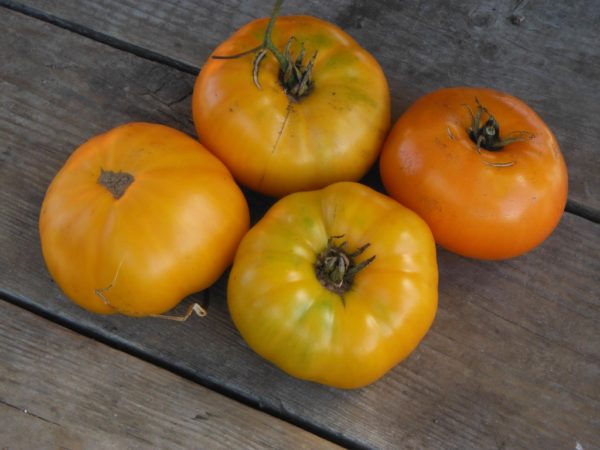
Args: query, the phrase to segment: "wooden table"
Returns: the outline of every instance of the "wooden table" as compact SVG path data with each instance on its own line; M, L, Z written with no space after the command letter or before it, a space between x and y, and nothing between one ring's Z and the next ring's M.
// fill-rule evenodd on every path
M90 314L68 301L49 276L42 259L37 228L39 208L48 183L73 149L90 137L127 121L148 121L169 125L194 135L189 101L195 76L212 49L241 25L270 11L269 1L105 1L0 0L1 45L0 51L0 448L321 448L336 447L455 449L600 449L600 223L600 4L596 1L484 1L446 2L441 0L389 2L290 0L284 4L283 14L312 14L342 26L381 62L392 90L394 120L418 97L440 87L456 85L489 86L512 93L535 108L557 135L569 168L570 190L566 213L553 235L541 247L519 258L501 262L475 261L439 249L440 307L433 327L416 351L381 380L361 390L345 391L292 379L250 351L232 325L225 302L226 274L209 290L184 300L181 311L192 302L209 303L207 318L193 318L184 323ZM247 192L255 221L273 201ZM375 169L364 182L382 189Z

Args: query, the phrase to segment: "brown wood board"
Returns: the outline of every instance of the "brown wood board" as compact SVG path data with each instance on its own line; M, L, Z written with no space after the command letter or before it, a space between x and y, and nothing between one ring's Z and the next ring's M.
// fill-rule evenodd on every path
M241 448L339 448L334 445L292 425L239 403L162 369L75 333L0 300L0 412L0 448L21 448L103 448L203 448L220 449Z
M0 55L5 62L0 69L1 88L0 133L1 138L0 189L0 287L4 296L138 355L145 357L273 414L301 424L346 443L356 443L379 448L485 448L489 447L572 448L579 442L585 449L592 448L600 431L597 418L600 414L600 337L598 331L600 315L599 283L600 225L568 213L552 237L538 249L520 258L499 263L468 260L440 250L440 309L433 328L416 352L379 382L358 391L341 391L292 379L253 354L242 341L231 322L225 305L225 275L210 292L209 317L178 324L155 320L92 315L69 303L51 280L42 262L37 231L38 210L47 184L72 150L86 138L125 121L142 120L164 123L192 133L188 98L194 76L3 9L0 17L8 31ZM251 193L249 198L256 217L271 201ZM185 301L204 301L203 293Z
M600 22L600 9L593 0L562 2L547 0L534 2L506 0L502 2L469 0L464 2L429 1L377 2L338 0L328 2L289 0L283 4L282 14L309 14L331 21L347 31L378 59L388 78L393 99L393 120L421 95L443 87L463 85L492 87L520 97L536 110L556 134L568 165L570 180L569 209L600 222L600 156L597 150L600 130L589 118L600 117L600 94L597 86L600 79L600 53L598 49ZM74 2L29 0L9 3L93 37L192 72L196 71L218 44L247 22L270 14L271 2L230 0L226 2L162 1L85 1Z

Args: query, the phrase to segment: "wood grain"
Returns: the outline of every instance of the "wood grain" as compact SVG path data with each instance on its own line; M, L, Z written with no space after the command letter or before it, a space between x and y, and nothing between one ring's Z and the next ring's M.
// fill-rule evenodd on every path
M208 317L179 324L156 320L92 315L71 304L49 277L41 256L37 231L38 212L46 187L69 153L86 138L130 119L165 123L191 133L189 103L183 96L191 91L193 76L10 11L0 9L0 18L6 29L0 55L4 62L0 68L0 208L0 293L47 316L76 325L79 330L143 358L153 361L267 412L316 431L345 446L358 445L375 448L422 448L435 449L512 448L543 449L574 448L578 442L584 449L598 448L600 405L600 281L600 225L567 213L555 233L540 248L520 258L499 263L468 260L440 250L440 309L432 329L416 352L379 382L358 391L342 391L292 379L252 353L240 338L228 315L225 300L225 275L211 291ZM270 204L267 199L248 193L252 210L256 216ZM187 299L181 307L192 301L203 301L202 293Z
M334 445L294 426L236 402L164 370L77 334L0 300L0 398L0 448L70 448L122 449L127 448L209 448L213 449L250 448L339 448Z
M471 0L458 3L440 0L389 2L376 3L362 0L337 0L328 2L289 0L283 6L282 14L310 14L329 20L346 30L379 60L388 78L393 98L394 119L421 95L442 87L462 85L491 87L511 93L525 100L540 114L557 136L568 165L570 180L569 209L600 222L600 155L597 150L600 139L600 129L589 120L600 115L600 96L597 85L600 78L600 52L598 48L600 9L594 0L559 1ZM113 39L142 53L146 51L154 57L161 55L166 61L182 63L188 70L199 69L215 46L251 19L269 15L271 2L230 0L222 2L201 2L186 0L176 2L117 0L67 2L55 0L28 0L20 2L7 2L16 7L30 9L51 20L62 20L65 26L73 25L78 31L94 33L95 38Z

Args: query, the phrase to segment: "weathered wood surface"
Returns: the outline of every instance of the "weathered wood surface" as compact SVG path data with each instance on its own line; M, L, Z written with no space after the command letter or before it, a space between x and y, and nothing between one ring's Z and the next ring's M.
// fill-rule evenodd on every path
M67 301L51 280L42 262L37 233L38 210L46 187L69 153L86 138L125 121L144 120L168 124L192 133L188 103L194 76L10 11L0 9L0 20L5 28L0 54L3 64L0 68L0 208L0 294L43 314L74 325L78 330L172 369L178 373L346 445L357 444L380 448L575 448L578 443L585 449L598 448L600 405L600 281L600 225L568 213L553 236L538 249L518 259L498 263L473 261L440 251L440 309L433 328L415 354L379 382L358 391L341 391L292 379L256 356L247 348L231 324L224 299L225 277L212 289L208 317L179 324L154 320L90 315ZM255 218L268 204L268 199L249 195ZM412 89L411 94L427 90L427 80ZM188 300L204 301L202 293Z
M531 1L523 0L447 2L443 0L379 2L349 0L321 1L286 0L282 9L283 14L310 14L329 20L346 30L379 60L388 78L393 98L394 119L421 95L442 87L461 85L485 86L507 91L529 103L542 117L556 134L568 164L570 179L569 209L600 220L600 155L598 149L600 130L593 118L600 116L600 51L600 8L596 0L580 0L565 2L554 0ZM66 2L58 0L26 0L12 3L74 26L78 30L148 56L186 67L191 72L197 71L214 48L238 28L254 18L269 15L271 2L235 0L212 2L147 0L143 2L114 0Z
M9 449L78 448L118 449L147 447L175 449L206 448L216 449L247 448L339 448L301 429L246 406L155 366L75 333L0 300L0 447Z

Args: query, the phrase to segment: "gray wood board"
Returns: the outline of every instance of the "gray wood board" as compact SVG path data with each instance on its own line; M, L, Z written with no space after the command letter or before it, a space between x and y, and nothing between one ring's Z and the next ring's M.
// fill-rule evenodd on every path
M175 449L205 448L218 449L243 448L340 448L301 429L244 405L148 363L73 332L0 300L0 446L7 449L28 448L80 448L115 449L152 447Z
M440 250L440 308L431 331L416 351L379 382L357 391L342 391L290 378L249 351L232 324L225 304L225 276L211 289L209 317L180 324L157 320L92 315L70 303L50 279L41 257L37 227L38 212L47 184L73 149L88 137L125 121L142 120L164 123L191 132L188 101L181 101L182 94L192 86L194 77L13 12L0 10L5 36L0 55L4 63L0 68L0 143L0 206L0 293L13 300L136 354L158 362L177 372L277 416L282 417L348 445L355 443L378 448L514 448L574 448L579 442L586 450L598 445L600 406L600 314L599 283L600 225L567 213L555 233L539 248L523 257L503 262L473 261ZM249 195L254 212L269 205L265 198ZM181 307L192 301L203 301L202 293L187 299Z
M470 0L463 2L447 2L442 0L381 2L338 0L328 2L289 0L283 4L282 14L309 14L331 21L347 31L379 60L388 78L393 98L393 120L421 95L442 87L462 85L491 87L511 93L523 99L536 110L556 134L568 165L570 180L569 210L600 221L600 151L600 127L596 126L593 118L600 116L600 45L600 9L594 0L561 1ZM223 2L208 2L147 0L143 2L106 0L102 2L87 0L72 2L49 0L0 1L28 11L108 42L191 71L197 70L216 46L244 24L257 17L268 16L272 2L230 0Z

